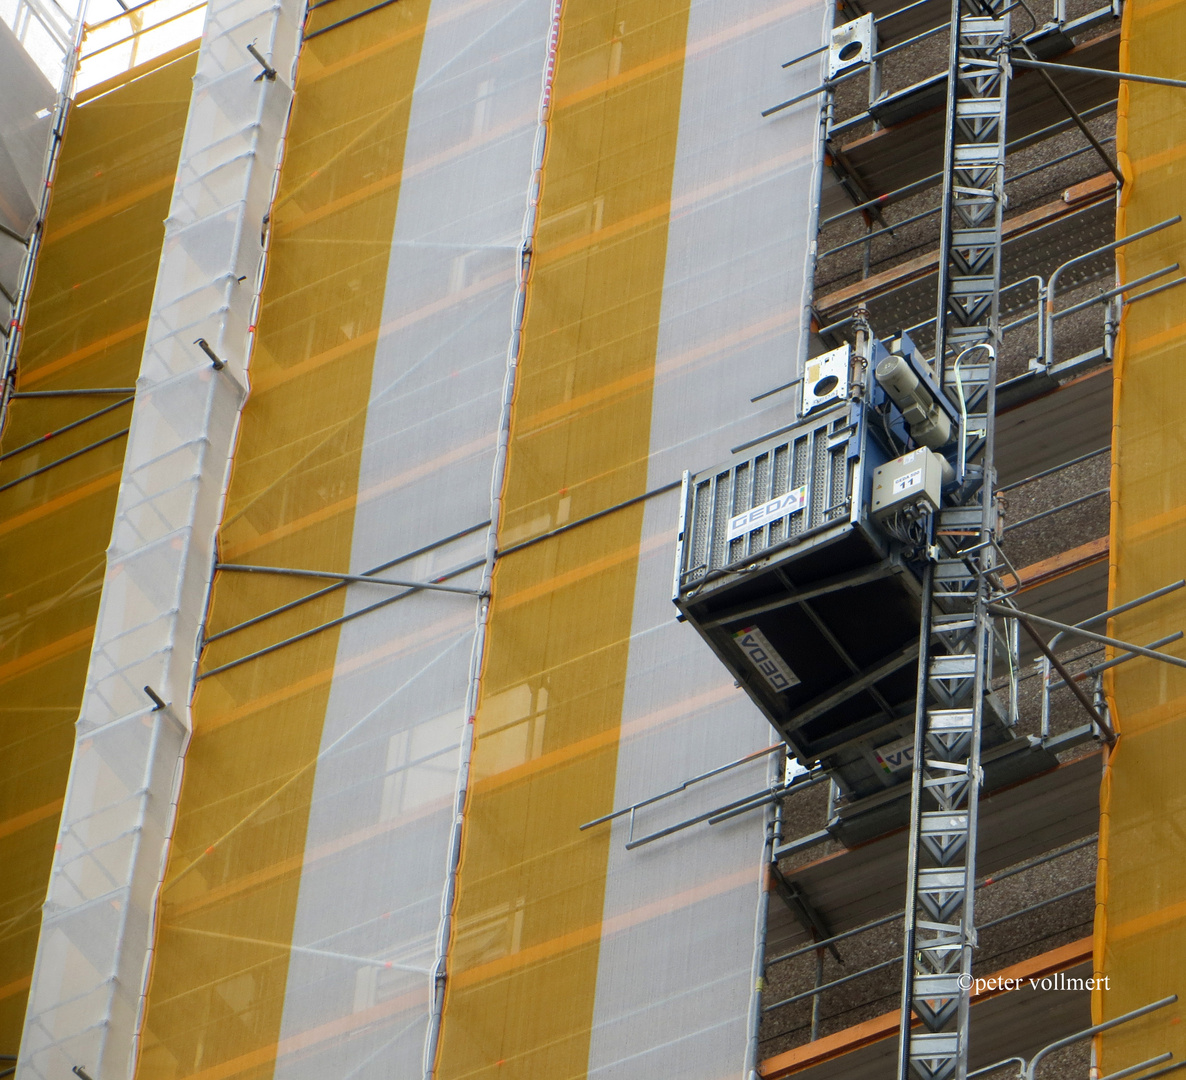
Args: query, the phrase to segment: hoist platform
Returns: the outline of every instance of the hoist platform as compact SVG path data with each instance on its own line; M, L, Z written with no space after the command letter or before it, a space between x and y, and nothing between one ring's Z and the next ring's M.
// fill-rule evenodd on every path
M858 392L825 403L789 430L735 455L731 461L685 477L673 599L683 618L694 626L804 766L824 765L845 797L838 811L838 834L850 844L906 822L905 794L911 777L924 557L894 523L875 519L873 492L875 470L901 456L907 444L901 416L869 373L862 377L854 364L853 382L865 382ZM996 787L1055 766L1058 760L1034 740L1014 734L1006 704L989 694L984 714L982 741L985 787ZM870 343L874 360L890 355L880 342Z

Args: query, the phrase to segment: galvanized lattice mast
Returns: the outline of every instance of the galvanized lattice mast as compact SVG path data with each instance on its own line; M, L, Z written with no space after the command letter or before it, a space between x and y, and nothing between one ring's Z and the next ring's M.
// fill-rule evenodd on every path
M995 395L1008 66L1008 18L1001 0L986 0L973 6L953 0L935 361L938 377L960 406L957 503L931 518L931 558L925 570L911 807L899 1066L899 1080L964 1080L968 1063L969 983L975 939L973 911L981 734L995 644L993 621L985 606L993 594L996 517L993 470ZM912 1029L912 1012L922 1023Z

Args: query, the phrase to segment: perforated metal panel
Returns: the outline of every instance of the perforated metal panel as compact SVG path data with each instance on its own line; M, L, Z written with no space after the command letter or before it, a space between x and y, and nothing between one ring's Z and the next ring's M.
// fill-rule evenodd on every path
M680 591L695 587L711 573L737 569L755 557L804 541L853 518L853 489L860 457L853 442L857 431L846 405L761 446L731 463L691 477L679 587ZM780 506L736 535L731 536L730 523L746 512L761 508L804 488L801 508L793 508L797 499L783 500L788 512L782 514Z

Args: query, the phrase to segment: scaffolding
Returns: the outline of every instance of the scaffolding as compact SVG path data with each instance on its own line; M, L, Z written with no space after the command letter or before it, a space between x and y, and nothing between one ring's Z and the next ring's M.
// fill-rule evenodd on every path
M1097 74L1081 64L1040 60L1089 50L1075 39L1105 24L1119 12L1111 8L1069 13L1060 5L1044 25L1024 3L1004 14L956 2L947 23L919 26L920 4L856 19L833 32L828 81L766 110L770 117L823 94L823 129L839 193L858 205L822 216L823 230L863 215L866 235L820 246L817 264L844 253L860 257L862 281L833 293L815 326L825 348L847 337L867 363L876 355L861 347L871 313L893 327L909 321L915 294L932 281L939 298L938 316L911 322L905 332L933 345L938 380L961 407L955 490L934 516L922 586L922 614L910 822L906 833L906 913L881 915L834 934L826 913L811 906L824 882L805 888L779 862L844 836L837 807L863 795L825 753L820 770L830 770L825 828L774 846L771 873L788 910L814 942L767 957L767 967L815 955L814 986L763 1005L766 1015L810 1001L810 1044L819 1038L821 995L901 966L898 1076L936 1080L969 1075L968 1045L978 933L1093 892L1088 881L977 925L972 910L976 890L1094 844L1092 836L1023 860L977 882L978 792L986 780L980 746L986 718L997 712L1010 728L1019 724L1020 682L1040 677L1040 724L1031 741L1064 758L1085 742L1116 743L1103 698L1102 673L1141 655L1180 667L1182 661L1161 652L1176 633L1139 646L1086 628L1132 609L1122 605L1084 618L1082 597L1040 615L1021 610L1019 597L1080 569L1070 557L1059 568L1015 567L1003 545L1008 534L1093 504L1108 488L1084 492L1005 522L1004 495L1096 461L1103 452L1049 439L1041 449L1006 447L1004 483L996 470L994 430L1000 413L1087 378L1113 357L1116 331L1126 307L1183 283L1175 262L1080 299L1106 256L1180 223L1177 215L1108 243L1086 244L1072 233L1064 209L1005 217L1009 186L1090 154L1105 166L1108 174L1067 189L1062 203L1083 217L1123 178L1102 140L1087 123L1111 104L1092 101L1090 82L1064 93L1064 79ZM946 166L915 180L919 166L870 153L900 123L945 100ZM840 943L904 918L899 954L825 981L822 959ZM948 70L888 94L881 88L883 60L943 33L951 41ZM937 253L876 275L870 271L873 242L938 219ZM697 554L677 558L677 604L700 628L704 617L681 600L688 567L717 567L711 549L696 539L696 504L689 501L681 533ZM1059 349L1061 320L1104 310L1097 343L1068 357ZM1021 276L1007 242L1037 226L1056 258ZM1006 172L1007 155L1075 129L1088 143ZM843 120L835 120L838 87L864 73L868 79L868 106ZM678 824L717 823L767 799L781 804L793 787L784 786ZM1055 734L1051 725L1053 691L1070 691L1083 719ZM889 223L883 212L938 183L939 203ZM1032 96L1040 86L1066 117L1044 125L1036 120ZM1080 647L1073 661L1058 658L1071 639L1116 650L1106 661L1086 664L1093 650ZM767 623L757 641L765 655L790 656ZM868 197L883 165L898 182L887 195ZM756 504L737 481L732 481L730 514ZM1035 331L1027 363L1017 372L1018 333ZM770 602L754 584L747 609L755 614L788 601ZM1135 607L1155 601L1181 587L1174 582L1128 602ZM1008 102L1016 68L1029 77L1016 104ZM746 675L719 642L713 646L744 685ZM1021 654L1032 647L1040 653L1037 669L1022 671ZM763 707L795 751L802 748L775 713ZM872 131L842 149L841 138L861 125ZM756 551L744 569L756 581L763 564ZM1008 142L1005 127L1016 113L1021 131ZM790 1075L772 1058L762 1075ZM1032 307L1012 294L1028 288L1037 295ZM892 19L913 16L910 29L888 28ZM1103 59L1106 42L1095 40L1093 67ZM1057 303L1068 281L1079 296ZM1006 377L998 378L998 358L1009 354ZM867 686L885 671L858 673ZM1133 1074L1166 1060L1163 1056L1132 1069ZM812 580L795 585L816 596ZM1041 1056L1022 1064L1030 1076Z
M945 931L949 939L946 943L952 955L943 966L933 962L933 950L919 950L916 936L911 934L909 927L911 903L907 907L907 927L900 956L896 959L892 957L878 964L865 967L863 971L846 973L843 977L829 981L821 980L817 962L816 987L788 997L771 1005L772 1011L796 1002L810 1000L812 1004L811 1040L815 1040L819 1031L819 1006L821 994L829 990L833 991L879 971L896 967L903 957L907 960L903 965L903 1002L900 1026L900 1043L899 1076L908 1075L907 1061L912 1057L923 1057L923 1061L915 1063L914 1067L918 1075L952 1075L957 1071L962 1076L967 1070L966 1062L956 1062L956 1057L967 1052L964 1042L967 1038L969 1005L967 993L960 1001L955 978L955 959L970 966L971 955L959 956L960 949L970 953L978 933L1003 924L1013 918L1022 918L1037 909L1030 906L1023 906L1011 915L988 920L975 927L969 910L962 926L957 923L957 917L971 901L973 874L967 871L974 861L970 856L975 840L974 824L972 836L964 832L967 820L975 813L974 796L968 805L954 807L958 812L949 820L940 817L937 811L930 811L931 822L925 810L920 812L918 804L919 778L925 782L922 750L929 743L930 752L942 759L956 758L958 763L967 768L967 775L976 776L974 757L970 768L958 754L952 754L949 749L952 744L958 745L960 739L967 744L973 731L980 728L967 725L957 738L954 733L938 739L933 737L926 739L926 731L920 719L916 756L915 812L911 819L915 822L910 832L909 852L911 868L908 880L916 880L914 868L921 857L930 857L935 865L933 870L922 869L922 880L917 887L921 904L925 907L932 923L932 935L941 939ZM995 304L997 296L1030 283L1030 288L1036 283L1038 303L1035 309L984 335L984 339L992 350L992 354L979 359L995 360L997 352L1001 350L1003 335L1037 323L1038 336L1027 369L996 387L1007 408L1019 401L1018 394L1033 394L1037 386L1055 387L1111 358L1115 329L1119 321L1121 307L1181 283L1181 279L1171 277L1179 266L1170 264L1118 287L1108 289L1097 296L1083 299L1062 308L1056 308L1055 301L1060 282L1094 260L1098 261L1099 255L1123 248L1129 244L1152 235L1156 231L1173 226L1178 220L1174 217L1131 234L1111 243L1101 244L1083 253L1069 251L1070 258L1064 258L1051 270L1039 273L1028 278L1022 277L991 293L982 289L977 298ZM1042 679L1041 706L1041 722L1037 737L1053 746L1051 723L1051 691L1069 689L1074 692L1088 721L1067 729L1058 744L1062 747L1068 747L1082 738L1099 739L1110 744L1114 737L1103 710L1100 680L1104 665L1096 662L1085 668L1083 662L1074 665L1076 670L1073 676L1054 654L1057 650L1066 646L1064 623L1038 618L1027 620L1018 615L1015 603L1010 599L1023 590L1036 588L1035 584L1027 581L1037 576L1038 567L1027 567L1019 572L1006 562L1002 567L999 561L1005 557L999 545L1003 537L1013 530L1023 528L1080 506L1106 493L1105 489L1076 496L1004 524L998 525L995 516L985 518L983 531L973 538L973 553L979 545L982 555L972 557L983 564L985 555L996 552L998 565L983 567L984 575L980 581L981 596L978 615L987 631L995 616L1006 620L1005 632L996 634L996 639L1003 647L996 650L1001 657L1016 662L1017 648L1011 635L1016 632L1016 627L1009 625L1010 621L1017 620L1042 653L1037 671L1025 673L1030 676L1037 675ZM965 171L960 185L966 193L979 189L982 199L984 191L991 190L1002 196L1009 184L1031 177L1045 169L1055 167L1063 162L1093 154L1100 158L1113 174L1118 173L1100 142L1085 130L1090 142L1088 146L1064 153L1048 155L1046 160L1022 169L1015 169L1011 175L1005 176L1005 152L1024 149L1023 139L1007 145L1004 138L1005 114L1002 110L1000 118L1000 147L989 147L989 151L979 163L985 171L980 177L986 182L978 183ZM1059 448L1056 439L1050 439L1050 450L1043 449L1046 454L1058 454L1063 460L1048 464L1033 454L1033 450L1022 447L1020 454L1006 450L1008 468L1017 479L1007 475L1005 484L986 484L986 488L994 488L999 496L1094 460L1101 451L1088 449L1085 453L1076 453L1074 442ZM1098 310L1097 304L1103 306L1105 314L1102 343L1066 359L1056 349L1056 329L1060 319L1076 315L1093 307ZM856 249L863 249L866 259L864 270L866 278L870 277L868 254L875 239L894 236L894 228L901 228L939 215L946 226L950 202L944 201L939 206L913 213L898 222L870 221L865 238L848 240L842 243L825 246L821 259ZM1035 54L1032 48L1047 38L1045 47L1050 48L1049 40L1052 36L1052 26L1038 27L1035 20L1031 25L1031 32L1012 45L1014 58L1020 57L1018 67L1042 68L1042 65L1029 63ZM895 198L908 197L915 191L938 178L938 174L933 174L922 180L903 185L889 195L871 199L864 199L856 209L870 217L881 208L893 203ZM901 292L908 286L910 279L905 274L891 272L883 275L884 283L880 282L873 292L863 291L863 286L850 289L848 295L863 302L872 303L879 292L885 296L886 285ZM909 328L909 332L920 335L927 334L927 326L937 327L940 344L936 345L936 356L946 353L949 362L954 369L954 359L961 354L961 348L944 347L942 343L945 313L945 307L941 305L939 319L914 323ZM843 930L840 934L822 938L822 943L834 948L837 941L848 939L895 921L899 916L889 915L859 923L854 928ZM1060 891L1051 888L1049 895L1038 901L1037 908L1048 908L1053 905L1066 903L1074 897L1090 895L1093 887L1090 881L1071 889ZM949 140L956 137L969 141L969 125L959 123L960 102L954 93L949 93L947 130ZM827 830L808 835L784 848L787 855L795 855L807 848L827 841L831 837ZM861 312L841 320L821 318L820 323L828 322L820 331L825 338L849 328L865 314ZM950 289L950 273L945 273L945 267L951 267L950 256L944 257L942 239L938 259L940 296ZM1122 662L1137 655L1152 655L1152 652L1138 653L1124 643L1113 640L1112 645L1118 652L1104 664ZM1072 114L1068 121L1048 126L1056 130L1044 132L1047 136L1057 134L1057 128L1075 123L1083 130L1083 119L1065 99L1065 95L1059 95L1061 104L1069 108ZM814 945L806 945L774 958L777 962L785 962L788 958L805 957L813 954L822 958L822 953ZM965 274L971 271L974 275L977 252L965 250L959 252L958 270ZM944 770L941 766L931 774L932 786L937 778L941 787L958 789L958 785L950 783L956 770ZM999 406L985 409L978 434L983 438L989 435L993 418L1001 410ZM973 584L976 580L969 571L974 568L965 564L964 568L953 567L949 574L950 579ZM1137 605L1154 601L1176 589L1177 585L1168 585L1132 602ZM1121 613L1114 608L1077 624L1079 629ZM875 73L869 78L871 111L875 113L879 97ZM1051 856L1036 856L1040 861L1065 854L1092 840L1088 838L1067 848L1056 849ZM1000 153L996 184L988 183L993 178L987 174L994 155L992 150ZM1005 872L1009 875L1031 869L1036 863L1031 859L1022 861ZM903 45L916 44L926 34L941 32L948 27L939 26L912 36ZM999 247L997 259L983 258L983 271L999 273ZM813 888L800 889L804 899L809 899L812 895L823 898L820 892L823 882L819 880ZM1048 644L1037 635L1034 623L1046 628L1047 635L1052 630L1059 630ZM1009 63L999 37L994 56L1008 69ZM1173 635L1166 635L1149 644L1150 650L1160 649L1169 644ZM825 224L840 222L851 215L852 211L841 211L825 219ZM768 1063L767 1075L786 1075L775 1059ZM987 663L994 650L982 647L979 651L969 648L968 652L978 655ZM912 1012L931 1030L925 1034L914 1033L913 1028L920 1020L912 1018ZM1002 233L1008 240L1011 230L1007 221L1002 231L999 219L996 230L998 244ZM834 155L840 173L850 164L840 152ZM964 143L965 162L982 153ZM1106 13L1084 15L1079 25L1084 26ZM994 884L1002 879L1003 874L997 873L983 880L982 884ZM1090 694L1086 694L1077 687L1083 680L1096 689ZM827 912L816 911L815 922L827 924ZM1057 26L1065 28L1074 23L1059 16L1056 12ZM921 718L925 696L923 692L924 683L920 681L919 703ZM965 215L955 226L967 228L974 223ZM916 980L923 981L933 996L928 997L925 990L920 994ZM990 852L998 839L993 833L990 817ZM947 862L957 863L958 873L948 873ZM893 310L888 308L887 315L891 325L902 320L889 313ZM957 4L951 24L957 26L960 15ZM994 865L1000 866L999 854L993 850L991 857ZM1031 1063L1023 1063L1031 1075L1038 1059ZM963 342L963 347L976 344L974 330L972 340ZM1146 292L1139 291L1141 287L1161 282ZM957 71L955 54L953 53L952 78ZM990 135L995 134L987 123L982 130ZM799 1055L799 1060L810 1064L810 1056ZM840 181L851 184L852 176L842 176ZM1142 1067L1150 1067L1166 1058L1146 1063ZM944 531L942 512L939 516L940 531ZM915 86L908 93L917 95L921 90ZM950 180L944 190L950 195L952 185ZM1044 842L1035 838L1035 848L1040 848ZM1072 561L1068 559L1065 564L1068 569L1074 569ZM914 888L907 888L908 897L916 894ZM989 387L983 382L980 388L982 395ZM889 1029L888 1024L881 1029L883 1038ZM980 287L977 283L971 282L971 292ZM1025 468L1025 474L1018 476L1019 466ZM944 744L942 753L937 753L940 741ZM989 466L993 463L990 453L986 458ZM844 125L835 125L832 130L844 129ZM854 1048L860 1045L859 1040L849 1044ZM938 918L936 912L943 911L944 918ZM935 922L945 924L942 928L933 926ZM978 9L970 15L981 15L982 11ZM869 142L877 139L875 135L867 137ZM1079 656L1086 659L1086 653L1080 650ZM936 564L937 572L944 564L940 562ZM912 1010L910 1000L912 990L914 997ZM1074 198L1068 198L1065 203L1073 204ZM785 1057L789 1060L796 1055L788 1053ZM895 46L891 45L885 52L892 52ZM965 307L959 314L964 315L969 308ZM1172 664L1175 659L1162 657ZM1057 70L1053 65L1046 65L1051 70ZM979 59L982 63L987 58L982 55ZM1019 14L1014 10L1013 17L1017 19ZM1075 285L1081 288L1082 278ZM957 35L952 34L953 41L958 40ZM922 1053L916 1052L916 1047L923 1049ZM814 873L807 879L818 878ZM853 197L860 199L860 191ZM1102 635L1094 639L1102 642ZM948 528L948 533L959 531ZM1015 697L1012 710L1016 711ZM1041 805L1035 801L1035 810ZM973 674L970 667L966 675ZM1139 1072L1142 1068L1134 1068L1134 1072ZM949 169L947 175L951 176L949 157ZM854 1039L858 1038L854 1027ZM984 685L992 683L989 678ZM962 392L964 387L956 387ZM937 966L945 969L937 971Z

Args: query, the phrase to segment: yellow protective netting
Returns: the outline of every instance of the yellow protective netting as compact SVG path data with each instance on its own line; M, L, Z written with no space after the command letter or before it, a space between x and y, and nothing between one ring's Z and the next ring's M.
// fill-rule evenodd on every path
M1141 658L1110 671L1109 702L1120 737L1107 767L1102 790L1101 853L1097 895L1096 964L1109 981L1093 1002L1097 1020L1107 1019L1173 993L1186 997L1186 796L1182 765L1186 736L1186 671ZM1110 604L1121 603L1182 578L1186 555L1186 296L1181 286L1133 304L1125 313L1115 370ZM1177 214L1186 214L1186 90L1123 82L1119 103L1118 149L1126 179L1118 221L1118 236L1125 236ZM1128 0L1122 29L1121 62L1125 71L1186 79L1186 7L1176 0ZM1167 1051L1186 1058L1186 1014L1181 1003L1103 1035L1100 1048L1101 1073L1107 1074ZM1111 621L1114 636L1144 644L1186 628L1186 600L1180 591ZM1122 279L1131 280L1176 262L1186 266L1186 226L1179 225L1122 249ZM1186 650L1177 643L1165 650L1181 657Z
M17 1052L37 938L87 669L131 410L129 393L16 398L11 404L0 453L0 708L0 1053ZM26 322L17 381L18 394L80 389L132 387L136 380L194 72L197 44L191 44L80 95L70 116Z
M608 857L608 831L578 832L581 822L611 810L642 525L642 506L621 511L501 559L495 574L443 1027L438 1063L440 1080L584 1076L587 1070ZM542 531L539 524L578 519L645 492L651 428L652 395L688 15L688 0L568 0L563 9L533 268L515 400L499 540L502 548Z
M363 437L411 104L429 0L407 0L350 20L371 5L357 0L334 0L316 6L305 31L278 198L271 212L271 249L250 372L252 390L243 417L219 544L223 562L346 571L349 563ZM193 716L193 738L186 762L176 834L163 890L152 982L138 1071L141 1078L270 1076L277 1057L289 956L316 763L338 643L337 629L315 630L344 612L345 589L315 590L306 580L223 572L216 578ZM312 599L241 629L233 628L316 592ZM307 630L306 638L242 663L246 657Z

